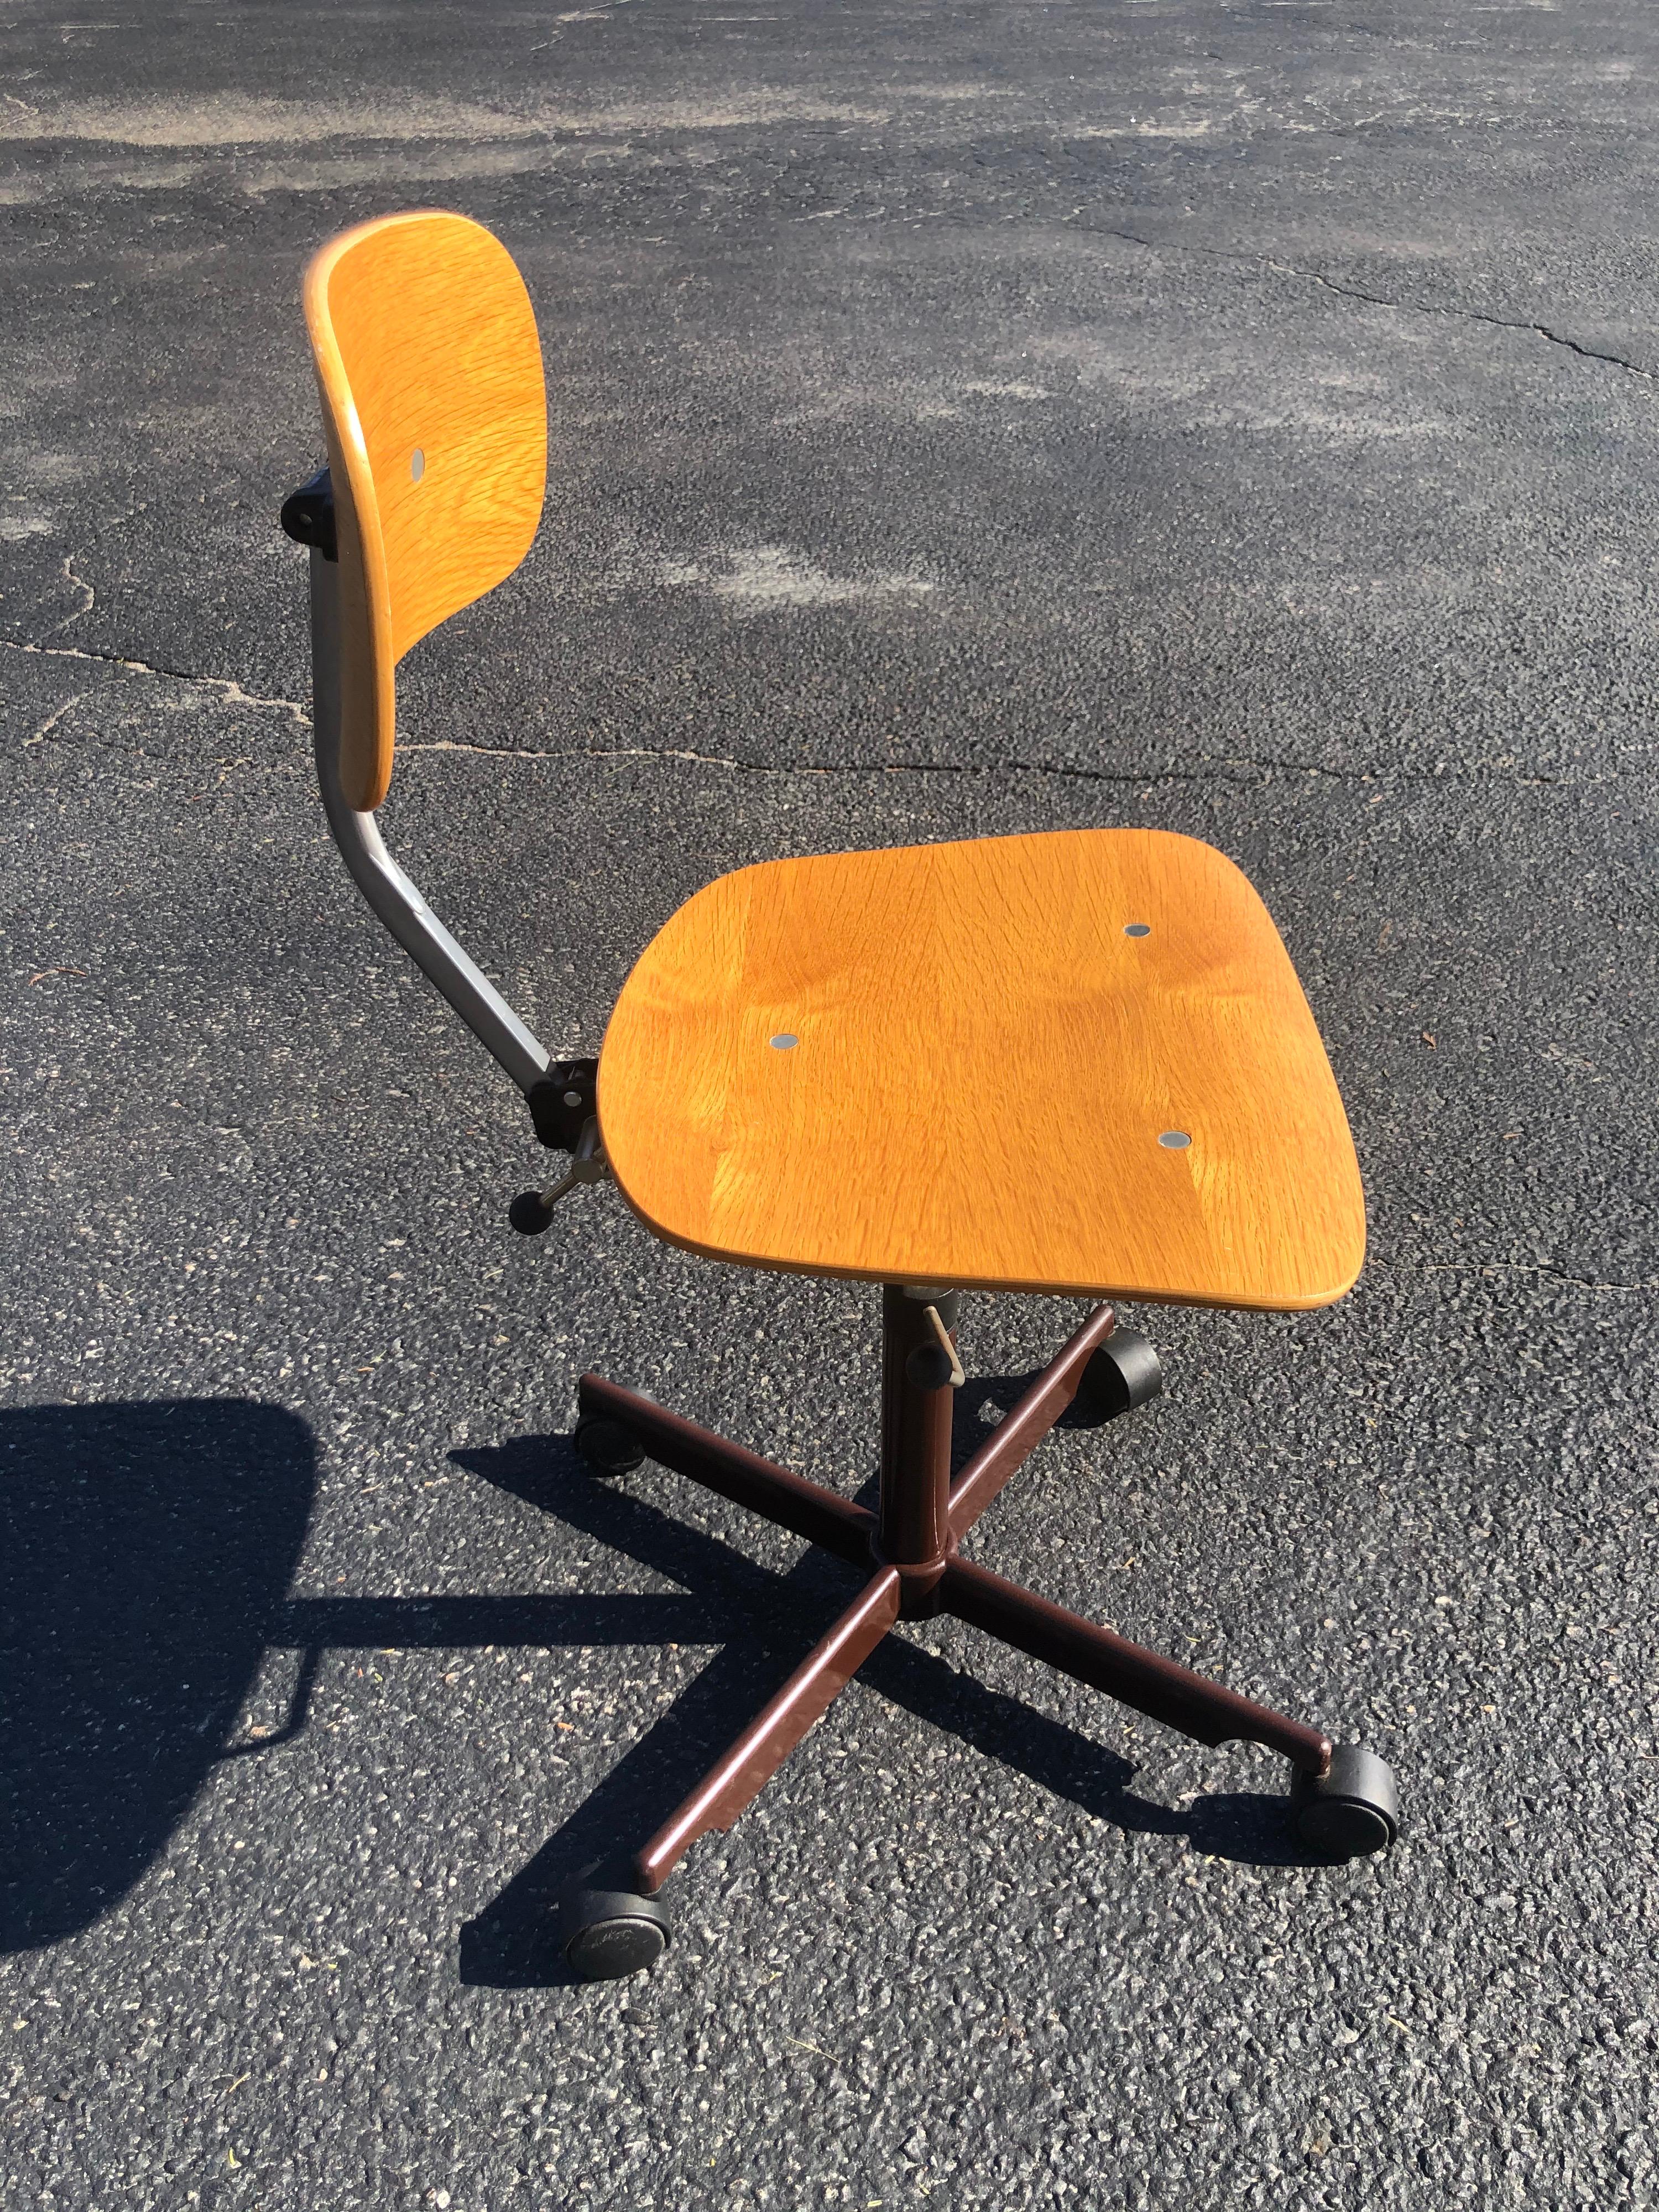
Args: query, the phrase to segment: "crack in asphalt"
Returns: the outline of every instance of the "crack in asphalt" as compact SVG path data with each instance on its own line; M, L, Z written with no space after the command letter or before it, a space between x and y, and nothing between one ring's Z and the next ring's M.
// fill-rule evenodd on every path
M1441 305L1393 300L1330 278L1320 272L1278 259L1273 255L1211 246L1192 242L1152 238L1114 227L1083 222L1077 225L1091 234L1110 236L1157 254L1167 252L1193 255L1249 266L1319 287L1340 296L1393 312L1462 319L1534 336L1580 357L1613 366L1645 381L1659 381L1659 371L1644 368L1624 356L1585 344L1544 324L1517 317L1509 317L1454 305Z
M83 594L83 603L56 626L56 630L62 630L90 612L95 604L95 592L93 586L75 570L73 553L67 553L62 557L61 572L65 580L75 589Z
M238 681L163 667L115 653L76 647L51 646L36 642L0 639L0 649L24 655L69 659L113 667L158 679L179 682L215 690L222 695L223 703L288 713L306 727L310 726L310 715L296 702L246 693ZM68 704L58 712L68 712Z
M1448 1272L1484 1277L1499 1273L1519 1273L1548 1279L1591 1292L1625 1295L1638 1295L1659 1291L1659 1277L1651 1277L1628 1283L1603 1281L1579 1277L1559 1267L1541 1263L1487 1261L1426 1261L1420 1263L1425 1273Z
M1117 786L1137 787L1214 781L1230 769L1270 776L1275 773L1323 777L1336 781L1370 784L1407 781L1398 775L1235 757L1203 756L1195 769L1121 769L1015 759L976 763L925 762L762 763L671 747L575 748L545 751L451 740L398 743L398 754L443 753L538 764L630 760L678 762L757 777L981 776L1027 775ZM82 692L67 700L21 742L24 750L46 741L85 747L107 753L187 766L178 754L101 738L52 738L55 726L76 707L95 694ZM213 685L224 690L227 702L285 710L308 725L308 718L291 702L252 698L227 679L185 677L174 671L148 671L178 680ZM1444 781L1441 775L1419 774L1408 779L1416 781ZM1504 781L1553 785L1556 779L1510 779ZM142 665L97 655L121 667L136 668Z
M33 732L21 741L25 749L44 741L60 720L92 695L87 692L76 692L60 705Z
M1563 788L1619 781L1617 775L1570 779L1558 775L1499 774L1477 765L1474 771L1442 763L1419 769L1346 769L1311 762L1243 756L1200 755L1195 768L1116 769L1053 761L1002 759L990 762L762 763L671 746L577 747L552 750L490 745L473 740L399 740L396 750L402 754L451 753L531 763L648 759L683 762L744 775L829 777L879 775L1030 775L1123 786L1202 782L1230 769L1262 775L1304 775L1343 783L1389 786L1404 782L1498 784L1522 788ZM310 714L294 700L250 694L234 679L191 673L96 649L0 639L0 651L104 665L149 678L208 688L218 693L223 704L286 714L302 727L311 727ZM26 747L44 741L64 716L94 694L80 693L64 703L22 742ZM137 745L103 744L100 750L167 761L178 757Z
M1237 756L1199 755L1199 768L1112 769L1077 763L1012 759L980 762L757 763L683 749L647 747L580 748L544 750L451 740L398 742L398 753L447 752L537 763L638 758L678 760L748 775L822 776L889 775L1034 775L1124 785L1205 781L1214 771L1231 768L1270 774L1301 775L1338 781L1374 784L1468 781L1552 788L1565 785L1561 777L1480 775L1438 766L1431 770L1381 770L1338 768L1319 763Z
M949 776L1033 775L1104 785L1145 787L1163 784L1200 784L1234 771L1261 776L1304 776L1342 783L1391 787L1404 784L1500 784L1516 788L1577 788L1619 781L1614 775L1571 779L1542 775L1518 775L1437 766L1430 769L1352 769L1307 762L1246 756L1200 755L1194 768L1121 769L1009 757L988 762L757 762L674 747L586 747L541 750L447 739L398 742L399 755L443 753L538 764L641 759L706 766L737 775L766 777ZM285 713L309 728L311 717L295 702L247 694L234 679L191 675L112 655L0 641L4 649L91 660L145 675L213 688L227 704ZM179 755L97 738L76 741L107 753L180 763ZM83 691L66 701L21 742L25 749L46 740L70 709L97 695Z
M1207 770L1228 767L1323 776L1338 781L1378 781L1374 772L1328 768L1311 763L1261 761L1244 757L1200 756L1204 766L1192 769L1152 769L1139 770L1091 767L1082 764L1014 759L980 762L759 763L683 749L644 747L586 748L546 750L489 746L459 739L399 744L400 753L451 752L541 763L636 758L678 760L746 775L823 777L891 775L1036 775L1116 784L1206 781Z

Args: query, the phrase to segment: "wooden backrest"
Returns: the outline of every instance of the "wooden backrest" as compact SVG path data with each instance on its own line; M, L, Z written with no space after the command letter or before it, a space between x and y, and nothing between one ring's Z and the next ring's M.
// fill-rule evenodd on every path
M350 805L368 811L379 806L390 783L395 732L395 664L416 641L513 573L530 547L539 520L545 488L546 405L540 350L531 301L510 254L487 230L462 216L435 210L383 217L339 234L317 252L306 274L303 301L320 392L333 489L340 575L341 781Z

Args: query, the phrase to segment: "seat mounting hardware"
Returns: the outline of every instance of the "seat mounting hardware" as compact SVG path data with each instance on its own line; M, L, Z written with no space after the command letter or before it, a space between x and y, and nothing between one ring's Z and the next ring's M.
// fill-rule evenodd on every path
M544 1075L525 1093L538 1138L547 1148L576 1152L589 1121L595 1115L598 1063L592 1057L551 1061Z

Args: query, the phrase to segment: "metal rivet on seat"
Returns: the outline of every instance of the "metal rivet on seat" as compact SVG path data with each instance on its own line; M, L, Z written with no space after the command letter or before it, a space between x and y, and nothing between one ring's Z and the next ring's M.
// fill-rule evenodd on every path
M410 463L410 471L411 480L417 483L422 479L426 465L423 450L416 447L411 453Z
M789 1049L796 1046L799 1041L797 1035L791 1033L779 1033L772 1036L769 1041L774 1048L781 1050Z
M1172 1129L1164 1131L1159 1134L1158 1140L1160 1146L1169 1149L1184 1149L1191 1144L1190 1133L1183 1131Z
M1150 926L1144 923L1132 923L1125 926L1123 933L1126 936L1135 939L1144 938L1151 933Z

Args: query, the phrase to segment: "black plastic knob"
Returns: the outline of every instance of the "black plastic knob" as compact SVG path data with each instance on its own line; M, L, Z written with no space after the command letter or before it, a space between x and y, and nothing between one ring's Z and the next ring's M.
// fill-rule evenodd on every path
M952 1363L944 1346L936 1341L921 1343L912 1350L906 1361L906 1369L909 1380L917 1389L932 1391L942 1389L952 1382L954 1370Z
M519 1194L513 1201L509 1209L509 1221L514 1230L524 1236L538 1236L550 1227L554 1211L539 1191L527 1190Z

